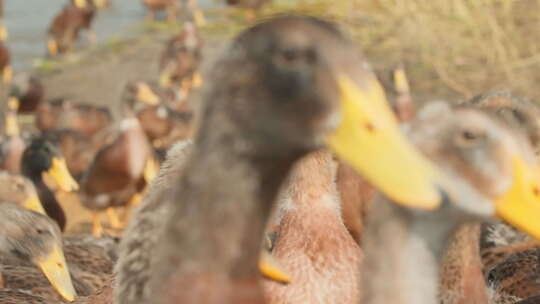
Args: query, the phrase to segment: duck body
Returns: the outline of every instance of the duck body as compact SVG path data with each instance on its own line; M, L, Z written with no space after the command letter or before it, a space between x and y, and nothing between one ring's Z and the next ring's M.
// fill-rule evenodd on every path
M272 254L291 277L289 285L271 281L264 281L263 286L267 303L358 303L360 299L360 264L362 252L343 224L340 213L340 199L334 184L336 166L330 153L323 151L318 151L307 156L296 164L287 183L287 188L282 208L284 208L282 217Z
M49 55L63 54L72 50L75 43L78 39L81 31L85 29L89 31L95 15L95 9L94 4L84 1L86 3L84 7L78 5L72 2L66 4L62 10L53 20L48 30L49 42Z
M26 147L24 140L18 135L4 135L0 140L0 149L1 153L0 158L1 160L0 169L5 170L12 173L21 173L21 163L22 155Z
M194 24L190 23L186 23L183 30L179 34L168 41L160 57L159 66L161 77L160 81L172 83L183 86L190 86L193 84L182 84L182 82L189 78L189 81L193 82L192 79L197 71L202 57L202 53L203 41L198 33Z
M38 106L43 100L45 93L44 87L41 81L36 77L32 75L22 73L15 76L12 84L10 90L10 95L18 99L20 104L18 109L18 113L23 113L23 114L35 112Z
M107 108L75 103L69 100L63 99L50 100L39 105L36 115L36 127L42 132L47 132L51 130L64 129L70 129L78 132L85 136L93 136L103 130L111 124L112 120L112 115Z

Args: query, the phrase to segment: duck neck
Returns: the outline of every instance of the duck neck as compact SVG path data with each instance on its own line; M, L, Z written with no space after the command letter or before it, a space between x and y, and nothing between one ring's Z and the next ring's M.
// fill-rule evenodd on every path
M398 304L433 304L438 303L437 297L438 289L438 274L439 264L443 250L449 237L458 225L447 220L448 215L444 210L433 212L422 212L402 207L389 201L381 196L373 205L369 215L364 245L365 253L365 264L363 283L364 303L371 304L393 303Z
M38 194L40 200L47 215L56 221L62 231L64 231L66 223L66 217L64 211L58 202L53 192L49 188L43 180L41 175L28 176L33 182Z
M210 300L201 300L218 295L216 303L235 303L231 298L239 297L238 293L250 291L254 296L249 303L264 302L258 285L259 275L257 263L266 221L280 185L294 162L299 157L291 156L282 158L270 157L255 157L253 153L246 153L244 143L234 142L234 137L216 138L211 142L201 134L193 147L191 155L184 170L184 174L177 183L178 191L174 197L182 199L178 202L170 202L174 207L166 221L163 235L157 255L156 273L161 274L150 283L153 292L166 298L163 303L188 301L196 298L206 303L215 303ZM213 295L203 294L207 289L206 282L214 282L211 286L220 286L219 290L211 290ZM176 286L182 285L186 288L165 288L174 282Z

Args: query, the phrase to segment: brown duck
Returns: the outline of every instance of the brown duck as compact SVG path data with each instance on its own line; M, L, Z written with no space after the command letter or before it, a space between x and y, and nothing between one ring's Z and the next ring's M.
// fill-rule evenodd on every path
M364 281L362 289L364 303L439 303L437 288L439 279L438 268L445 248L451 235L464 224L488 220L495 216L503 218L535 236L539 236L540 228L535 219L540 198L536 195L538 166L531 148L523 134L516 133L486 114L471 108L452 108L443 102L436 102L426 106L418 115L411 127L411 139L430 159L439 164L446 177L444 189L446 198L439 208L431 211L420 211L396 205L381 197L373 205L368 216L368 223L363 240L365 258L362 270ZM442 303L454 303L454 299L442 298ZM457 275L446 270L445 275Z
M273 19L254 26L238 36L216 66L203 100L201 124L181 176L174 181L175 186L160 195L171 208L162 221L164 228L149 265L150 277L137 277L137 270L130 281L138 285L139 289L127 288L128 293L116 295L119 303L235 303L262 303L264 299L259 285L258 258L266 221L280 185L297 159L326 144L361 171L369 180L400 202L426 208L435 207L441 199L433 180L436 170L410 146L401 134L380 87L355 48L332 24L315 18L290 16ZM415 172L411 177L388 173L398 171ZM132 240L128 232L124 242ZM372 164L384 164L376 169ZM227 235L226 242L219 234Z
M48 33L47 48L50 56L55 56L59 54L63 54L71 51L78 39L81 31L84 30L88 31L88 35L90 43L95 43L95 34L91 28L97 9L97 5L101 4L104 1L82 0L70 0L70 3L66 4L58 15L56 15L48 29Z

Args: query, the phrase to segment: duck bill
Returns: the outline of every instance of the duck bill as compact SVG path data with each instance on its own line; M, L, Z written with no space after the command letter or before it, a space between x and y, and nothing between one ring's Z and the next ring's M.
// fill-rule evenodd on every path
M75 191L79 189L79 185L73 178L69 172L64 158L54 157L53 156L51 168L43 174L47 175L56 182L59 188L63 191L68 192Z
M436 208L440 203L441 198L437 187L438 171L406 138L401 132L397 121L387 103L384 93L377 80L371 79L365 88L358 87L348 76L338 75L338 83L341 95L341 102L342 120L340 125L328 139L328 145L338 156L358 171L371 183L391 199L397 203L411 207L430 210Z
M527 166L523 160L516 157L514 160L514 177L510 189L503 195L496 200L495 206L497 215L504 220L540 240L540 186L539 179L537 174L539 170L534 170Z
M271 280L286 284L290 282L289 276L286 272L281 269L281 267L274 257L270 255L267 251L263 250L259 259L259 265L258 263L259 270L264 277Z
M87 4L86 0L75 0L74 2L75 6L82 9L86 8Z
M159 97L151 90L149 86L143 83L138 84L137 95L137 99L151 106L160 104L159 103Z
M0 27L0 41L6 41L8 37L8 32L6 26L3 24L1 24Z
M37 262L38 266L45 275L52 285L63 298L70 302L74 300L76 296L76 292L73 286L70 275L61 246L55 246L49 254L42 260Z
M149 183L158 175L160 169L159 162L153 157L149 157L147 161L146 162L143 173L143 176L146 182Z
M49 38L47 42L47 48L50 56L55 56L57 55L59 51L59 47L58 44L55 39Z
M170 73L166 70L160 74L159 81L159 86L162 88L167 88L171 87L172 83L170 75Z
M26 209L30 210L46 215L46 214L43 207L41 202L37 194L31 194L23 203L23 207Z

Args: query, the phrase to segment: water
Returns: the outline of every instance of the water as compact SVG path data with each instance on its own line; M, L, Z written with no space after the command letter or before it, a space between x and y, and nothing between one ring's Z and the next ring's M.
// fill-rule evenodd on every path
M32 66L35 59L43 56L46 52L45 42L47 29L53 18L69 0L4 0L5 4L5 17L9 35L7 43L12 55L12 64L16 70L27 69ZM140 0L112 0L113 4L111 8L100 12L94 22L94 29L97 35L98 42L105 41L114 37L118 37L130 30L130 25L134 25L144 19L145 14L145 10ZM211 7L215 4L214 0L199 0L199 6L203 8ZM83 40L86 38L85 33L80 36Z

